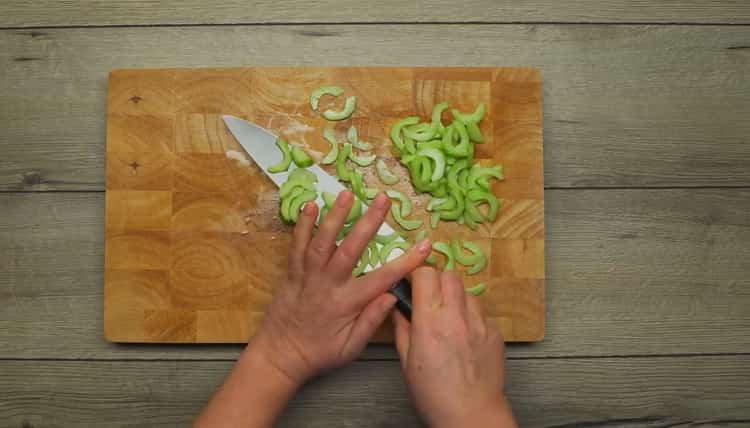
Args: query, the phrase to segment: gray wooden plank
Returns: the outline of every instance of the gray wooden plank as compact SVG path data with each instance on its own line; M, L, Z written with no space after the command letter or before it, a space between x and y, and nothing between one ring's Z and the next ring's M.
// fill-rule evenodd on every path
M544 96L545 179L548 187L750 186L750 140L750 79L744 78L750 66L750 26L483 25L293 25L150 28L119 28L0 31L0 148L0 190L101 190L103 186L106 75L112 68L135 67L287 65L424 65L443 66L518 65L539 67L542 71Z
M507 0L468 0L459 4L445 0L431 1L428 6L421 2L404 2L396 0L379 1L376 7L369 1L349 1L344 4L336 0L316 1L314 7L302 0L279 2L268 0L254 1L251 6L241 1L202 2L198 0L168 0L144 2L140 0L123 0L116 2L97 0L81 0L73 2L62 0L46 0L31 2L20 0L5 0L0 5L0 27L30 27L120 25L278 23L364 23L401 22L600 22L621 23L625 22L712 23L750 23L750 6L741 0L710 1L686 0L664 2L612 0L553 1L541 0L518 2Z
M511 358L524 357L750 353L750 287L750 189L690 190L551 190L546 193L547 335L543 343L510 347ZM102 193L0 193L0 297L0 358L195 359L230 359L236 357L240 347L119 346L105 343L102 333L103 201ZM371 348L364 358L392 358L396 355L388 347Z
M741 427L750 424L749 356L701 357L514 360L507 364L508 381L507 390L520 426L527 427ZM118 362L0 361L0 418L5 426L66 426L131 427L187 426L231 368L231 362ZM279 423L280 427L404 427L419 426L418 419L408 399L397 362L357 362L318 379L305 387L290 404Z

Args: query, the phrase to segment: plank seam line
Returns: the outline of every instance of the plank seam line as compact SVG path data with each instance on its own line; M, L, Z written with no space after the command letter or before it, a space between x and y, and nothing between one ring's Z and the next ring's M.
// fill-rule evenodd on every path
M583 22L567 21L468 21L372 21L338 22L334 21L324 22L306 22L302 21L280 22L252 22L187 24L173 23L145 24L117 24L83 25L35 26L1 26L0 30L53 30L94 29L144 28L205 27L276 26L375 26L436 25L445 26L468 25L484 25L488 26L509 25L565 25L598 26L606 25L615 26L717 26L721 27L728 26L750 26L750 21L737 23L722 22L714 23L707 22L633 21L618 22L598 21Z
M536 357L508 357L507 360L512 361L557 360L585 360L608 359L622 360L629 359L649 359L682 358L721 357L750 357L750 352L744 352L740 353L705 353L657 354L610 355L590 356L558 356ZM71 362L231 362L236 361L236 358L210 358L206 359L190 358L72 358L26 358L0 357L0 362L48 361ZM399 361L395 357L393 358L358 358L355 362Z
M750 189L750 185L722 185L718 186L708 185L698 185L696 186L638 186L634 187L622 186L586 186L582 187L562 186L554 186L544 187L545 190L559 191L576 190L634 190L636 191L661 190L737 190ZM38 194L61 193L86 193L97 194L104 193L105 189L99 190L77 190L73 189L51 190L14 190L0 189L0 194Z

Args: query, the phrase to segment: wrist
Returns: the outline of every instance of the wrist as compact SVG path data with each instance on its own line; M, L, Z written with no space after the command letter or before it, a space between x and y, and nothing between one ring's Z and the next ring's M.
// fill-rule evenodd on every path
M438 428L449 428L461 426L484 427L511 428L517 428L509 402L503 396L496 401L482 406L470 408L471 406L463 407L464 413L454 415L454 417L443 417L439 422L435 421L431 426Z
M251 359L255 360L257 364L262 365L268 370L278 377L283 378L284 382L298 388L314 375L309 368L309 365L303 356L292 346L285 346L284 341L277 340L262 334L259 334L248 343L245 351Z
M306 379L300 377L296 374L291 373L282 365L274 357L273 351L266 348L259 343L250 342L240 358L240 363L243 367L243 374L249 378L252 378L258 386L267 386L274 389L279 394L286 394L290 396L299 388L303 385Z

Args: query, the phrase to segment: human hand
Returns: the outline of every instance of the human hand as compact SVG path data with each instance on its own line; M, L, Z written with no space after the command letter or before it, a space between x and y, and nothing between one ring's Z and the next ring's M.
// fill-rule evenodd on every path
M419 243L402 256L359 278L352 278L352 271L371 238L375 235L386 216L390 203L386 195L381 193L339 246L336 246L336 238L353 203L353 193L346 191L339 194L334 205L314 235L313 231L319 208L312 202L305 206L295 227L289 254L289 281L278 290L255 337L248 346L295 383L300 384L321 371L342 365L354 359L366 345L373 333L386 317L395 302L395 297L387 293L392 284L422 264L431 251L430 242L426 240Z
M430 427L488 426L499 427L516 427L510 408L504 393L504 346L502 337L495 329L488 326L482 315L478 299L465 293L461 279L452 271L440 273L429 267L420 267L411 274L413 310L411 324L400 313L394 313L396 343L405 379L416 406Z

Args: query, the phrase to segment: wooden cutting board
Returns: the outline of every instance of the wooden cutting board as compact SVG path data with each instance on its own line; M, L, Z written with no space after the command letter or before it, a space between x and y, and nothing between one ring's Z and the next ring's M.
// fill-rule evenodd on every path
M481 299L484 312L509 341L539 341L544 335L544 223L541 84L537 70L524 68L362 68L263 68L118 70L110 73L107 120L106 217L104 317L106 339L117 342L246 342L256 329L276 287L283 286L290 229L277 218L277 189L254 165L244 166L226 157L226 150L242 150L221 121L222 113L243 117L308 148L319 159L329 146L321 137L327 122L309 107L309 92L322 85L338 85L357 98L357 110L351 119L334 125L341 141L348 126L356 125L361 139L375 144L378 155L392 159L388 131L396 119L415 114L427 119L434 104L445 101L462 111L472 111L480 101L489 107L481 128L487 142L476 147L476 159L503 163L506 179L492 188L502 202L499 219L474 231L457 224L443 222L429 235L433 240L470 239L479 243L489 255L488 269L472 277L464 276L467 286L483 280L489 286ZM424 216L425 196L415 195L404 178L396 187L414 197L417 212ZM384 188L370 168L364 171L367 185ZM391 341L390 326L384 326L374 340ZM320 104L323 109L343 102L325 97ZM405 171L391 159L390 167L403 176Z

